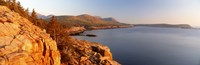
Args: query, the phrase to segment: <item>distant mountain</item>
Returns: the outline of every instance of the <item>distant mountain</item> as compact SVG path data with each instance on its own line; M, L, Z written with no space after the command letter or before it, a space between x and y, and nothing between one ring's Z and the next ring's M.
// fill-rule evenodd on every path
M38 18L46 19L51 17L55 15L48 15L48 16L38 13L37 14ZM30 16L32 12L29 12L29 14Z
M51 16L56 16L54 15L49 15L47 16L43 19L47 19L53 17Z
M110 22L119 22L117 20L111 17L107 18L102 18L102 20Z
M47 16L37 13L38 18L47 19L52 17L53 16L55 15L49 15Z
M102 21L100 17L88 15L89 14L85 14L81 15L75 16L77 19L81 19L87 21L87 22L96 23L105 22L103 21Z
M134 24L134 26L142 26L155 27L159 27L172 28L191 28L193 27L187 24Z
M47 16L37 13L38 18L40 18L44 19L49 18Z
M59 22L63 23L61 24L67 24L65 25L70 27L73 26L85 26L86 28L89 27L96 27L111 26L123 26L128 24L121 23L116 20L117 19L111 18L102 18L98 16L93 16L86 14L82 14L84 15L72 16L66 16L68 15L64 16L55 16ZM49 21L50 19L51 18L46 19Z

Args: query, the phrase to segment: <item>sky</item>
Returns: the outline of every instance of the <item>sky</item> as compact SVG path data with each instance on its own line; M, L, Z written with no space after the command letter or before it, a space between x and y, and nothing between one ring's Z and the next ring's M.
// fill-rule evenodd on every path
M107 17L112 17L116 19L121 22L125 23L136 24L152 24L159 23L178 24L189 24L193 26L200 26L200 0L18 0L16 1L20 1L22 6L26 7L24 8L29 8L29 10L32 10L34 8L38 13L46 15L52 15L50 14L57 15L75 15L88 14L96 16Z

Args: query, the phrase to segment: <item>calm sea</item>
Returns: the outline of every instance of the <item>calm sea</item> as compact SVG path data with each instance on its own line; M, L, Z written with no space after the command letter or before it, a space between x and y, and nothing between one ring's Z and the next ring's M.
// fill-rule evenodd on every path
M101 30L97 30L87 31L82 34L94 34L98 36L96 37L76 36L74 37L82 40L86 40L94 42L98 42L103 44L109 46L113 55L114 59L121 63L123 65L200 65L200 30L196 29L190 29L170 28L165 28L147 27L136 27L132 28L114 29Z

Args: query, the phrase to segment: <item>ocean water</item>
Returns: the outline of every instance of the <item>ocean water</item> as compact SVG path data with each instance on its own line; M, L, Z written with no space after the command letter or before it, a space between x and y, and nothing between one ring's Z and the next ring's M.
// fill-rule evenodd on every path
M73 36L76 38L82 40L86 40L94 42L98 42L103 44L109 46L113 55L114 59L119 62L123 65L200 65L200 30L198 29L190 29L170 28L165 28L147 27L135 27L131 28L113 29L100 30L97 30L87 31L82 34L94 34L98 36L96 37L77 36Z

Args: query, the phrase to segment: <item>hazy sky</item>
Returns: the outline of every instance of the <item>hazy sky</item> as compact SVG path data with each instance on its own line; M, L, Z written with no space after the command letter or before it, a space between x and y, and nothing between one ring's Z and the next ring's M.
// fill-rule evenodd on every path
M29 10L33 10L31 9L33 8L39 13L46 15L52 14L57 15L73 15L88 14L97 16L108 17L113 17L120 21L120 22L137 24L140 23L161 23L180 24L189 24L195 26L200 26L200 0L18 0L25 8L29 8Z

